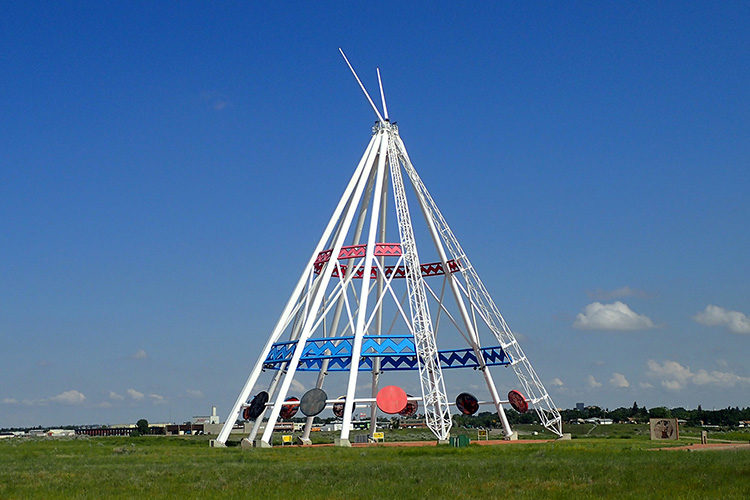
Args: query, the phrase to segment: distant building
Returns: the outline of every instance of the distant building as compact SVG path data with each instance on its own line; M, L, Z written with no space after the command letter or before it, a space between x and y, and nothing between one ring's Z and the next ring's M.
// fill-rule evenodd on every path
M211 407L212 412L210 416L192 416L192 423L195 424L205 425L207 424L211 425L212 424L219 424L219 417L217 414L215 405Z
M71 429L49 429L46 434L49 437L71 437L76 435L75 430Z
M580 402L576 403L576 410L581 411L583 411L585 407L584 403L583 402Z
M584 423L588 423L602 425L609 425L613 424L613 420L612 419L604 418L590 418L583 420Z

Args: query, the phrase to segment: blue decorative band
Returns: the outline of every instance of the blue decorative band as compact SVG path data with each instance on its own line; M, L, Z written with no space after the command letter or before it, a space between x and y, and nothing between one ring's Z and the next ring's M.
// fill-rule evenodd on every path
M418 370L417 357L413 337L409 335L392 335L386 336L364 335L359 366L359 371L371 371L375 357L380 359L380 369L384 371L405 370ZM312 338L307 341L299 362L298 371L320 371L324 360L328 360L328 371L348 371L351 363L353 336L328 338ZM438 350L441 368L475 368L480 366L473 349L458 349L456 350ZM292 359L298 341L287 341L274 343L264 363L266 369L279 369ZM479 348L487 366L510 365L510 358L500 346Z

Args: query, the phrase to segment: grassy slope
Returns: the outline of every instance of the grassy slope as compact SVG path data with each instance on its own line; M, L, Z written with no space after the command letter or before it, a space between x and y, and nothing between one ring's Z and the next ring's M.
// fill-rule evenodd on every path
M526 497L634 498L639 497L686 498L750 498L750 450L692 452L646 451L652 445L649 441L576 439L568 442L460 448L337 448L246 450L238 448L210 449L203 439L146 437L142 438L101 438L72 440L0 441L0 498L136 497L323 498L423 498L428 495L440 498L473 496L477 498Z

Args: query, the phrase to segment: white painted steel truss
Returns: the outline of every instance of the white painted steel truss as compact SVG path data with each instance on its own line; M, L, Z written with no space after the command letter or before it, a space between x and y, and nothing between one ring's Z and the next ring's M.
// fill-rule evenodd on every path
M419 376L425 422L439 440L447 440L451 426L450 405L441 367L449 367L457 359L470 360L483 375L491 400L483 402L495 406L506 435L512 434L503 406L489 366L511 364L530 406L549 430L561 436L561 420L552 400L412 164L395 123L390 123L381 84L380 91L384 111L382 116L352 68L353 73L378 118L371 139L278 320L226 420L215 444L223 445L255 391L266 390L270 397L265 411L257 418L247 439L259 446L270 446L272 434L298 370L318 371L315 387L322 388L330 371L347 371L346 396L339 445L348 443L354 404L370 405L371 433L375 433L376 397L381 374L389 368L381 363L393 361L385 355L374 355L371 348L408 335L413 339L415 363ZM402 171L413 189L412 197L421 210L432 245L420 244L437 255L439 261L426 264L421 262ZM446 330L458 333L469 349L438 351L438 332ZM365 369L372 372L370 397L356 396L358 373ZM314 419L308 416L302 438L308 440ZM443 276L440 288L430 286L425 278ZM486 336L501 344L496 347L484 347L480 341ZM267 384L257 388L262 373L272 373ZM314 358L309 355L318 345L326 347ZM390 227L386 216L392 209L396 216ZM334 354L345 346L346 360ZM266 416L267 422L260 438L256 437ZM389 184L393 194L392 206L388 202ZM274 353L283 352L287 357L273 358ZM391 239L398 234L398 243L386 243Z

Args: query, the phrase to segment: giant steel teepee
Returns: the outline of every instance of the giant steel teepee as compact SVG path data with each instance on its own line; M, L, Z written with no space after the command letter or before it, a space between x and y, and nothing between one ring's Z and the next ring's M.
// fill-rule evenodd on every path
M447 440L451 426L451 405L470 415L480 404L491 405L498 414L506 437L512 433L504 408L507 403L521 411L533 408L544 427L561 436L561 418L550 396L413 165L395 124L389 120L379 69L378 80L382 103L382 115L342 51L344 58L377 117L369 143L280 316L214 444L224 446L237 420L255 420L246 439L258 446L270 446L274 428L280 418L290 418L300 409L307 418L301 440L308 443L314 415L330 407L343 419L337 444L348 445L354 407L370 407L370 432L374 433L378 407L388 413L405 412L406 395L395 386L381 387L387 377L400 384L417 371L422 396L408 396L411 414L420 403L426 424L439 440ZM469 393L461 393L454 403L449 400L443 373L456 368L472 368L483 377L489 399L481 401ZM516 389L509 392L507 401L499 395L490 367L511 368ZM297 374L316 371L315 386L300 399L289 394ZM323 391L328 378L346 374L345 398L332 399ZM370 373L367 395L358 394L358 379L363 372ZM416 226L410 210L417 205L423 222Z

